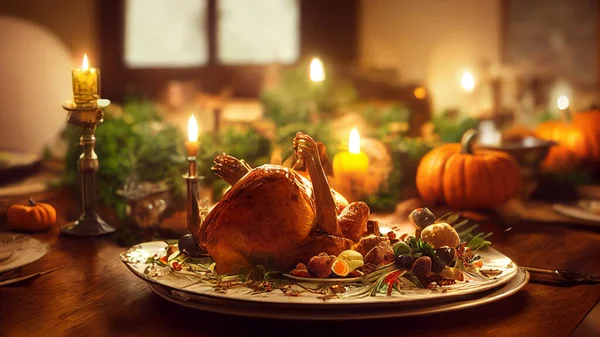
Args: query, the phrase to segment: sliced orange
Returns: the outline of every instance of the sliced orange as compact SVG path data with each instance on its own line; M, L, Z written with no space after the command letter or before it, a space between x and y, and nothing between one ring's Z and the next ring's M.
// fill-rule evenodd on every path
M332 270L337 276L344 277L348 275L351 270L350 269L348 265L345 261L340 259L336 259L332 265Z

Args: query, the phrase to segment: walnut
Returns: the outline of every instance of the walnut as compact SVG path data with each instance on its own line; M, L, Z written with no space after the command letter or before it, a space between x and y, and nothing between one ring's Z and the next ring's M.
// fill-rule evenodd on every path
M309 261L307 265L307 269L310 275L314 277L323 278L327 278L332 272L332 265L336 258L325 253L320 254L312 257Z
M381 242L385 242L389 244L389 238L380 236L373 235L369 235L360 239L358 243L354 245L353 249L357 251L363 255L364 256Z
M378 245L374 247L365 255L364 262L367 263L371 263L377 266L381 266L389 264L394 261L394 253L392 248L388 242L383 241L378 243Z

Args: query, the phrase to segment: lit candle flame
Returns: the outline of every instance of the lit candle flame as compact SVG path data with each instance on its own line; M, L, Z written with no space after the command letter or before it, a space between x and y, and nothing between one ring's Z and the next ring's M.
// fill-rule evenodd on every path
M349 140L349 152L355 154L359 154L360 152L360 136L358 131L356 127L354 127L350 133Z
M475 80L473 76L470 72L466 71L465 71L462 76L461 80L461 84L464 89L469 92L472 92L475 86Z
M418 99L424 99L426 96L426 91L424 87L418 87L414 89L414 96Z
M316 82L321 82L325 80L325 73L324 66L322 62L319 58L313 58L310 64L310 77L311 81Z
M188 140L191 142L196 142L198 139L198 125L196 120L193 114L192 114L188 121Z
M82 63L82 70L88 70L89 68L89 64L87 54L84 54L83 60Z
M557 105L558 109L563 110L567 109L568 108L570 103L569 98L565 95L560 95L557 100Z

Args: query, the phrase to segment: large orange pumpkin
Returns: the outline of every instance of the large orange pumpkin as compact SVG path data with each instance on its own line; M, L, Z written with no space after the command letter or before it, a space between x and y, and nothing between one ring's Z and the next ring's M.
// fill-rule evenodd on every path
M520 188L520 173L518 165L514 159L504 152L488 150L472 150L472 144L477 133L473 130L469 130L463 136L461 143L446 144L433 149L423 157L417 170L416 182L417 188L423 200L430 203L444 203L454 208L461 209L479 209L495 207L502 204L519 194Z
M546 158L542 164L543 169L554 171L569 171L581 165L590 165L594 166L600 164L600 110L592 110L573 114L566 113L562 121L552 121L541 123L536 130L537 135L543 139L555 141L559 144L551 148Z

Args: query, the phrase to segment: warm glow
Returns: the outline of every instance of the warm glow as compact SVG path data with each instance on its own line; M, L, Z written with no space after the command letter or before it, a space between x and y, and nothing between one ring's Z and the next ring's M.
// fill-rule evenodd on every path
M470 72L466 71L465 71L462 76L461 80L461 84L464 89L469 92L473 92L475 85L475 80L473 76Z
M359 154L360 152L360 136L355 126L350 133L349 140L349 152L355 154Z
M557 100L557 105L558 109L563 110L567 109L568 108L570 103L569 98L565 95L560 95Z
M388 233L394 231L390 228L385 226L379 226L379 231L381 235L386 236L387 236Z
M197 122L194 116L192 114L188 121L188 140L191 142L196 142L198 139L198 127Z
M322 62L319 58L313 58L310 64L310 77L311 81L316 82L321 82L325 80L325 73L324 66Z
M89 68L89 64L87 54L84 54L83 60L82 63L82 68L80 69L84 70L88 70Z
M502 141L502 135L500 131L496 127L493 121L489 120L485 120L480 122L479 129L479 143L487 145L500 145Z
M535 146L537 142L537 139L534 137L528 136L524 138L523 138L522 142L524 146L528 147Z
M421 87L418 87L414 89L414 96L418 99L424 99L426 96L426 92L425 88Z

